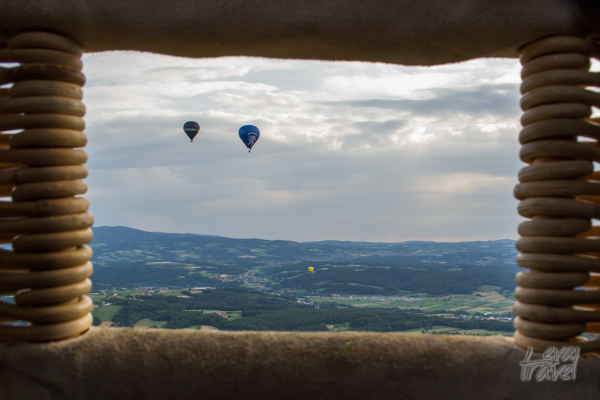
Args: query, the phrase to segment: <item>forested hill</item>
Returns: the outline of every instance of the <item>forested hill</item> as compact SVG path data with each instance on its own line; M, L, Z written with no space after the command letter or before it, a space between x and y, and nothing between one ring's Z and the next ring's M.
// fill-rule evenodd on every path
M357 242L337 242L301 243L281 240L237 239L216 236L149 232L123 227L99 227L94 229L95 235L92 245L94 252L94 274L92 278L95 288L128 288L144 286L177 287L204 287L233 288L243 286L266 291L290 291L322 295L339 294L370 295L396 295L402 292L424 292L437 295L448 294L469 294L482 285L491 285L502 291L513 291L516 272L514 242L507 240L480 242L442 243L430 242L377 243ZM308 267L313 267L315 273L308 273Z
M445 265L514 265L516 253L513 240L480 241L472 242L436 242L414 241L393 243L324 241L301 243L283 240L239 239L208 235L148 232L126 227L95 227L93 243L94 257L93 261L113 265L127 265L143 263L177 262L184 263L209 263L233 265L244 267L267 263L284 263L306 261L350 261L395 263L399 261L417 261Z

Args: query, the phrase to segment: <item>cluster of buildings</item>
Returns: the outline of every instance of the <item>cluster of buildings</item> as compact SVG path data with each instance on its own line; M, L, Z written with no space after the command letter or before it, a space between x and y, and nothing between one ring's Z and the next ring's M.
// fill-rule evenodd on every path
M221 274L215 278L223 282L236 282L240 281L240 280L239 276L223 274ZM214 277L213 276L209 276L209 279L214 279Z
M372 296L374 297L361 296L351 295L347 296L343 296L336 294L331 294L331 297L336 299L343 300L364 300L387 301L394 301L399 300L401 301L412 302L424 300L421 298L412 298L390 297L380 297ZM306 296L308 297L315 298L326 297L328 296Z
M239 276L239 278L235 277L236 281L239 281L240 279L247 284L252 287L256 289L266 290L266 286L264 281L253 273L250 273L253 271L249 271Z
M357 300L366 299L369 297L353 295L344 296L337 294L331 294L331 297L336 299L343 300ZM315 298L327 297L329 296L309 296Z
M494 320L504 322L509 322L513 321L513 317L501 316L497 316L489 315L489 313L483 316L478 315L474 315L462 314L454 316L448 316L445 318L454 319L466 319L487 320Z
M424 299L418 298L399 298L401 297L397 298L397 300L403 301L410 302L420 301Z

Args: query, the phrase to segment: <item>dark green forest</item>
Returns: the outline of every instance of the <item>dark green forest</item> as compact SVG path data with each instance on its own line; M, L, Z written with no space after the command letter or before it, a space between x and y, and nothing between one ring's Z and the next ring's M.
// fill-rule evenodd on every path
M239 287L241 283L235 282L223 282L203 276L200 272L193 272L182 267L154 265L146 265L143 261L125 266L116 265L106 266L105 264L99 263L94 265L94 274L92 278L96 288L113 287L131 287L136 285L159 286L175 286L182 287L186 286L190 287L197 286L216 286L221 288L234 287ZM235 266L219 266L207 270L221 274L239 275L246 271L244 268Z
M507 240L447 243L413 241L393 243L346 242L330 241L300 243L280 240L236 239L214 236L149 232L123 227L100 227L95 230L94 242L90 244L94 250L94 274L92 278L95 289L128 288L156 286L177 288L196 287L236 288L243 285L240 275L249 271L262 279L258 286L273 292L288 289L318 294L393 295L406 291L427 293L435 295L472 293L478 287L484 285L497 286L512 292L515 287L514 276L518 269L514 263L515 254L514 241ZM307 266L315 266L315 274L307 274ZM231 278L220 279L222 273Z
M261 274L270 280L269 286L272 290L291 289L323 294L394 295L402 291L423 292L436 295L473 293L480 285L498 286L512 292L516 286L514 278L518 267L463 266L458 271L446 266L430 265L413 261L407 267L405 263L399 265L389 264L330 264L322 262L302 262L286 266L266 268ZM96 266L92 279L97 289L108 287L131 287L137 285L187 287L200 286L213 286L219 288L233 288L241 286L241 281L226 282L204 276L200 272L173 266L138 265L126 266L105 266L101 264ZM209 266L208 271L221 274L236 275L243 273L248 270L238 266ZM311 274L307 273L308 266L315 266L315 272Z
M317 309L310 305L299 304L291 299L243 289L222 289L193 294L188 291L189 299L172 296L155 295L151 297L141 296L134 300L115 299L112 303L123 306L112 320L119 326L132 326L141 319L151 319L157 321L168 321L162 328L171 329L181 329L196 325L211 325L223 330L323 331L327 331L326 324L348 323L351 330L387 332L407 330L442 325L465 329L482 329L510 332L514 331L512 324L498 321L449 319L441 317L429 317L416 310L397 310L357 308L343 304L331 303L324 305ZM213 313L208 314L198 310L242 311L242 318L227 320Z
M303 262L295 265L278 268L269 268L264 271L269 278L277 282L279 287L316 292L323 294L354 294L358 295L369 294L394 295L401 291L424 292L435 295L472 293L478 287L482 285L500 286L505 290L513 291L516 286L514 277L519 268L515 267L463 266L460 270L453 270L446 266L427 266L419 262L413 262L411 266L388 264L338 264L334 266L325 263ZM311 274L306 272L307 266L313 266L316 270Z

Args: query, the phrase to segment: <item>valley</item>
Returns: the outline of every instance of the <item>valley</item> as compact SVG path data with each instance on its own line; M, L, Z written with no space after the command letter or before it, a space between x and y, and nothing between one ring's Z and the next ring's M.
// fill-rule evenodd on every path
M320 331L362 330L437 334L512 335L514 275L518 270L514 262L513 241L442 243L428 242L377 243L327 241L306 243L252 239L238 239L188 234L151 233L123 227L95 227L93 293L95 324L99 326L130 326L141 329L297 330Z

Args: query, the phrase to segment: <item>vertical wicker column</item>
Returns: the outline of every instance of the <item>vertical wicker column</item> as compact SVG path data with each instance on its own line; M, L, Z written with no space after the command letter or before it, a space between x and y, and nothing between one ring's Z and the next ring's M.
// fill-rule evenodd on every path
M585 88L591 86L600 87L600 74L589 72L590 57L599 57L600 49L596 44L577 37L551 37L531 43L522 50L521 57L522 68L521 104L524 114L521 120L524 129L520 132L521 159L530 165L519 171L519 183L515 189L515 197L520 200L518 212L531 220L519 224L518 265L531 271L517 274L516 304L514 310L517 315L515 341L521 346L543 351L549 347L578 346L585 352L600 352L600 338L585 339L579 335L585 332L600 333L600 227L592 227L592 219L600 219L600 173L594 171L593 162L600 162L600 126L590 118L592 106L600 107L600 94Z
M0 68L0 84L5 85L12 83L12 87L0 90L0 197L11 196L11 200L0 201L0 243L12 243L13 251L0 250L0 294L14 294L15 305L0 301L0 338L36 341L57 340L76 336L89 329L92 321L91 313L92 301L85 295L91 288L91 249L84 244L92 240L92 215L87 212L89 205L87 200L77 196L86 192L88 186L81 180L87 176L87 170L83 165L87 160L87 154L82 150L74 149L85 146L87 139L83 133L85 108L81 102L82 94L81 86L85 83L81 60L82 49L77 43L63 36L41 32L25 32L12 37L0 52L0 63L20 63L14 68Z

